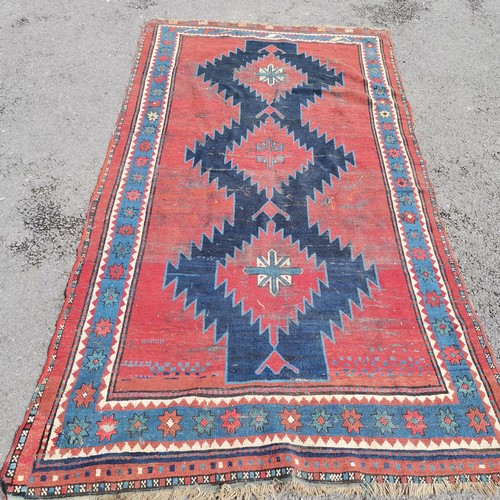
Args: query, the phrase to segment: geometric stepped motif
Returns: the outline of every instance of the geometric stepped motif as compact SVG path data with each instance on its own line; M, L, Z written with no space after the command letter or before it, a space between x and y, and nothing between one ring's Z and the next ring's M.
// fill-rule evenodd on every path
M322 336L333 339L333 328L343 329L344 317L352 318L352 303L361 308L361 294L371 297L369 283L379 286L375 265L365 268L362 254L353 257L350 245L341 248L340 241L319 233L318 226L308 227L308 198L314 198L316 192L355 165L354 154L302 124L301 110L322 97L325 90L343 83L343 75L297 50L297 43L252 41L246 41L245 50L239 49L198 67L198 76L211 84L219 94L240 108L240 118L218 131L210 131L192 149L186 148L185 160L216 185L234 199L235 208L234 223L225 222L221 231L214 229L212 238L203 237L200 247L192 244L189 254L180 253L177 265L167 262L164 287L175 282L174 298L183 297L185 309L194 304L195 315L203 317L204 329L214 326L216 343L226 338L226 381L232 383L266 380L329 380ZM284 85L272 94L261 89ZM258 303L271 306L266 314ZM285 296L291 299L286 307L283 301Z
M313 257L307 257L305 250L299 251L297 243L291 244L290 237L283 239L282 232L274 233L274 223L270 222L266 233L261 229L257 238L252 238L251 244L244 243L242 251L236 250L234 258L227 258L225 265L218 263L216 287L224 284L226 296L230 297L234 304L242 303L242 312L245 314L250 311L252 316L251 322L259 322L260 332L269 335L271 345L278 345L280 332L287 335L290 322L298 323L298 312L304 313L307 305L311 306L313 302L313 295L320 295L320 283L327 284L326 270L324 262L318 268ZM258 287L265 287L268 293L259 293Z
M233 167L239 171L243 171L245 178L250 177L252 183L256 183L259 190L265 189L268 197L272 197L273 188L280 191L282 183L287 183L289 177L293 177L297 171L303 171L313 157L311 150L306 150L305 146L300 146L287 129L276 124L272 118L268 117L265 122L249 134L247 139L242 138L241 143L232 145L226 152L226 161L231 161Z
M295 68L272 53L273 49L277 54L281 54L280 50L273 46L269 46L262 50L263 57L256 60L246 66L240 68L235 70L234 77L235 81L249 88L270 105L274 100L278 100L293 89L307 82L307 76L299 69Z

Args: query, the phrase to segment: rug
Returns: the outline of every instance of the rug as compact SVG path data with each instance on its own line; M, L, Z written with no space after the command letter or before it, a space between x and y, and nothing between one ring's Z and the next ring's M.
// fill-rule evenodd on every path
M2 473L4 491L24 497L49 497L160 490L165 498L231 498L295 490L303 493L422 494L449 491L496 492L500 469L499 374L490 349L473 312L441 224L415 135L410 108L404 97L388 32L359 29L285 28L240 24L152 21L144 28L126 97L87 216L85 228L45 367Z

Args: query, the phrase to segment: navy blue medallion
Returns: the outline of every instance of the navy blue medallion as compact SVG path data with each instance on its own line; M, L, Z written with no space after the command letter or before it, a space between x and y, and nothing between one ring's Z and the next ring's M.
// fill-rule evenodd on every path
M297 44L287 42L247 41L246 46L198 67L198 76L213 85L220 94L240 107L239 121L205 136L204 141L196 143L193 149L186 148L185 160L190 163L235 199L234 225L226 221L221 231L215 229L211 239L204 235L200 248L192 243L190 255L181 254L177 265L167 263L164 287L175 281L175 296L185 293L185 308L194 303L196 315L203 315L205 330L214 325L216 343L225 337L227 345L226 379L228 383L245 383L262 380L283 380L328 381L329 376L323 343L323 335L333 340L333 327L343 328L343 315L351 317L353 304L361 307L361 294L370 296L369 282L379 286L375 265L366 268L361 254L353 257L350 245L342 247L338 238L331 240L327 233L321 234L317 223L310 228L306 201L324 188L324 183L331 185L332 175L340 180L340 172L355 166L355 155L302 123L301 109L313 103L331 88L343 84L343 75L298 51ZM292 261L292 247L296 246L295 262L301 253L316 264L312 268L323 270L324 277L316 280L318 286L311 287L286 319L273 328L263 315L256 317L243 298L236 300L237 292L229 288L229 280L221 281L217 275L233 260L265 237L280 239L290 246L278 251L273 247L265 248L255 261L241 268L241 287L247 295L258 294L272 311L274 298L287 293L292 303L297 292L292 290L307 271Z

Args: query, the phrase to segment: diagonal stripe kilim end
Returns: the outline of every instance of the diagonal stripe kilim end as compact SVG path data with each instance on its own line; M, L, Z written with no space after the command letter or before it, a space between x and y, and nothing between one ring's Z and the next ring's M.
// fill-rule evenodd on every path
M300 491L337 491L423 494L448 490L496 491L500 469L499 372L470 304L439 220L415 137L388 33L368 30L293 28L152 21L144 29L131 83L92 202L72 278L46 364L30 406L1 474L7 493L34 498L175 488L219 489L221 497L233 495L231 484L246 483L241 493L269 494L272 481L291 479Z

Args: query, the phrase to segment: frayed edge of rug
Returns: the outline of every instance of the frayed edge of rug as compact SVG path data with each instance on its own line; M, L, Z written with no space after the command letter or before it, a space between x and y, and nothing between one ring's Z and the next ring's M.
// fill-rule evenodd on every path
M340 495L347 498L404 497L423 498L441 494L458 493L468 493L486 496L500 495L500 485L492 482L452 482L439 478L439 482L425 483L347 483L335 485L307 483L296 479L288 480L278 480L256 483L242 483L226 484L217 487L181 486L174 489L164 489L145 491L135 491L77 497L83 500L259 500L276 498L281 495L295 494L303 498L330 498L334 495Z

